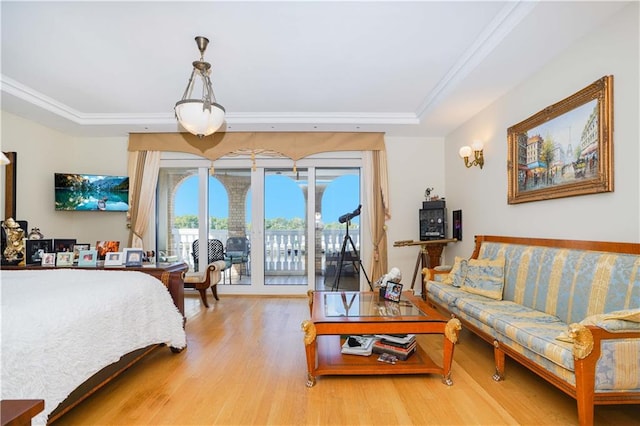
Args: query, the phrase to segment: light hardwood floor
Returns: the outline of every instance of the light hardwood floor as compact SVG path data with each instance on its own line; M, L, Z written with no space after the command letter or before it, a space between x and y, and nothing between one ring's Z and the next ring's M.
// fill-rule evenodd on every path
M59 420L55 425L247 425L251 424L290 425L563 425L577 424L576 402L512 361L507 361L507 380L497 383L492 380L492 347L467 332L463 332L454 356L453 375L454 385L448 388L435 376L319 377L314 388L305 387L306 369L301 321L309 317L306 298L223 297L208 309L201 307L197 293L188 291L186 297L188 349L176 355L161 347ZM596 425L640 425L640 406L636 405L595 407ZM419 343L436 361L440 361L441 337L420 335Z

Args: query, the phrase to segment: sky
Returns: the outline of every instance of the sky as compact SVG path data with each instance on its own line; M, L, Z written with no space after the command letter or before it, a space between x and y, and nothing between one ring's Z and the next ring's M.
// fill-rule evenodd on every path
M290 219L296 217L303 218L305 209L303 192L296 182L282 175L266 175L266 195L265 209L267 218L281 218ZM322 219L324 223L338 222L339 217L356 209L359 203L359 177L355 175L344 175L332 181L325 189L322 202ZM196 175L184 181L177 191L175 200L176 216L189 215L197 215L198 188ZM210 199L209 206L210 216L222 218L228 218L228 197L222 184L216 178L210 178ZM247 220L250 221L250 202L247 202ZM358 218L354 218L353 222L358 223ZM252 196L249 191L248 198Z

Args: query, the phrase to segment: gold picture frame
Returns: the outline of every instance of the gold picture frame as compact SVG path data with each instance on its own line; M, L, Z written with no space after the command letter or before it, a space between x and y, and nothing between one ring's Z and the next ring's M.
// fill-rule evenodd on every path
M508 129L508 203L512 204L613 191L613 76L605 76L585 88L565 99L542 110L536 114Z

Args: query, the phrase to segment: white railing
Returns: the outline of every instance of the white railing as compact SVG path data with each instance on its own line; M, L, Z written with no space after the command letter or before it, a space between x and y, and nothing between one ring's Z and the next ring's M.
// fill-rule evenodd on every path
M303 230L266 230L265 235L265 275L305 273L306 268L306 256L307 238ZM316 247L316 256L320 261L323 269L327 257L334 257L340 253L345 236L345 229L335 229L331 230L322 230L318 247ZM173 239L175 246L173 250L178 259L187 263L193 268L193 258L191 254L193 241L198 238L198 229L172 229ZM219 239L225 246L228 235L228 230L210 230L209 238ZM360 251L360 242L358 230L349 233L357 250ZM351 246L349 242L345 250L351 251Z

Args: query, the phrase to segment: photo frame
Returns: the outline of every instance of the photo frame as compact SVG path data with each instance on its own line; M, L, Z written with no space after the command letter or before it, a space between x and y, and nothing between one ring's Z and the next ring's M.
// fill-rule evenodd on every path
M53 250L55 253L62 252L69 252L73 253L73 248L76 243L76 239L53 239Z
M112 252L119 252L120 241L96 241L96 249L98 252L98 260L105 260L105 254Z
M71 251L62 251L60 252L56 252L56 267L69 267L73 266L73 252Z
M140 249L127 249L126 254L125 267L141 267L143 262L143 258L144 252Z
M47 239L31 240L27 239L25 243L25 263L28 265L41 265L44 254L52 252L53 244L52 239Z
M98 254L96 249L92 250L88 249L89 250L80 250L78 254L79 254L77 262L79 267L96 267L97 263Z
M403 285L399 283L387 282L385 289L384 299L395 302L399 302L401 297L402 289Z
M105 255L104 265L105 267L110 266L122 266L123 264L123 252L110 252Z
M613 104L612 100L613 86L613 76L605 76L585 88L565 99L544 109L532 116L508 129L508 203L512 204L613 191Z
M41 266L46 267L54 267L56 263L56 253L52 252L48 253L44 253L42 256Z
M90 244L86 243L76 243L78 244L74 244L73 248L74 258L74 263L77 263L79 260L79 255L80 251L86 250L90 250Z

